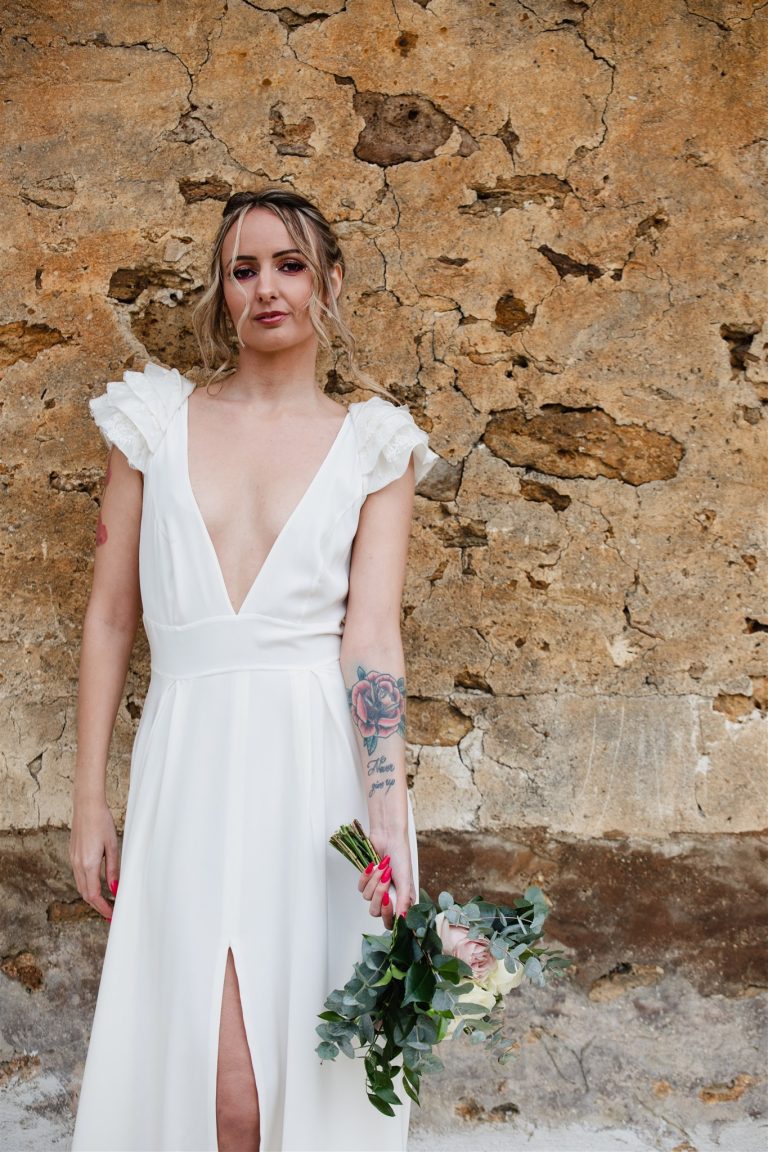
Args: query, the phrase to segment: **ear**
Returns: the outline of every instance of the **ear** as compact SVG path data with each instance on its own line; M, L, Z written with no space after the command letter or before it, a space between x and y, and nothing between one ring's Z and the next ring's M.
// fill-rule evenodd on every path
M337 300L340 293L343 281L343 270L341 264L335 263L331 271L330 278L334 296Z

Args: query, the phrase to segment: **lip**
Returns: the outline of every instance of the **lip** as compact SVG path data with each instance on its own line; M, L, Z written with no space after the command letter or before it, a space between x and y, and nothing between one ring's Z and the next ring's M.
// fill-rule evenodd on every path
M253 318L258 322L268 326L274 326L287 317L288 313L278 312L262 312Z

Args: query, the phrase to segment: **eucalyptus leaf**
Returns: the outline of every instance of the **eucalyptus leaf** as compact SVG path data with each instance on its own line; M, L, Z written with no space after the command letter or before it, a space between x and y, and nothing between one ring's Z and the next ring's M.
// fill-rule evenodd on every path
M444 1070L444 1064L442 1060L433 1054L429 1054L422 1059L421 1064L423 1068L430 1072L436 1072Z
M526 977L533 983L537 985L543 984L543 973L540 961L537 957L532 955L525 963L524 969Z
M368 1097L369 1100L378 1110L386 1115L391 1117L395 1115L393 1108L389 1103L379 1099L376 1095L369 1092Z
M406 1061L403 1062L402 1073L404 1082L411 1083L417 1090L420 1083L420 1074L410 1067Z
M482 1016L488 1013L488 1009L479 1004L474 1003L470 1001L462 1001L456 1005L456 1010L463 1016Z
M429 1004L436 986L435 977L430 967L425 963L420 963L412 966L408 971L405 981L405 995L403 999L403 1005L418 1002Z
M428 919L428 914L418 905L412 905L408 910L405 919L407 927L413 930L419 927L426 927Z
M447 973L458 972L459 961L456 957L441 952L432 958L433 967L443 975Z
M437 988L434 993L432 999L432 1007L439 1011L452 1009L456 1001L456 996L451 992L444 988Z
M400 1104L402 1103L400 1099L392 1088L381 1088L376 1090L378 1098L386 1101L391 1104Z
M404 1080L403 1085L404 1091L411 1100L419 1106L420 1102L418 1089L414 1088L408 1081Z

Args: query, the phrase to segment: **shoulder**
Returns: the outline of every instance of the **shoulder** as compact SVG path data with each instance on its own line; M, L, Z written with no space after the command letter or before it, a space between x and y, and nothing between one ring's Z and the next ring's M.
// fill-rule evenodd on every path
M367 400L349 405L357 442L357 449L364 478L366 495L403 475L413 454L416 481L417 485L440 457L429 447L427 433L417 424L406 405L397 405L383 397L376 395Z
M126 370L121 381L107 382L105 391L88 402L91 413L108 446L115 444L124 452L131 467L144 471L162 439L173 415L196 386L175 369L167 369L154 363L148 363L142 372Z

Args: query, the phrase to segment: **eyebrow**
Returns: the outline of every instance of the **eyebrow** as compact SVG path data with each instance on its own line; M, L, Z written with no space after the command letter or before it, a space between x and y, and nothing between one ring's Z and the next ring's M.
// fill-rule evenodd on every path
M295 248L278 251L272 254L273 259L290 254L296 254L301 255L301 252ZM238 254L237 259L239 261L248 261L257 262L258 258L254 256L244 255ZM232 263L231 259L226 266L229 267Z

